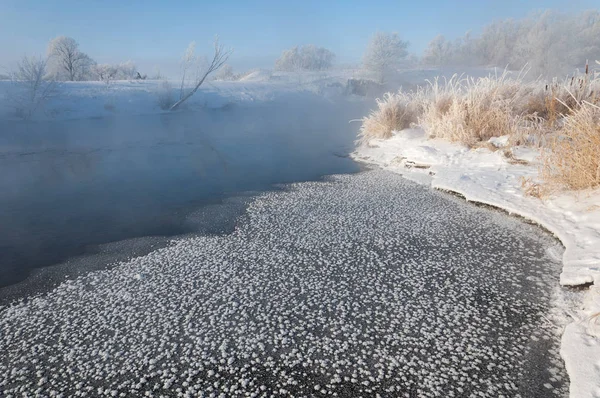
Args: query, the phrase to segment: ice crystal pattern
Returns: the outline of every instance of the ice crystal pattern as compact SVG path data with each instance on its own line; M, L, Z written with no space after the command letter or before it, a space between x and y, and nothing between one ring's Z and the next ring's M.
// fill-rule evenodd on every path
M558 352L559 336L543 314L548 313L560 265L544 251L555 242L534 228L496 212L479 208L382 171L369 171L357 175L332 177L323 182L295 183L282 192L264 193L253 201L233 234L182 239L167 247L112 269L93 273L66 283L46 295L0 309L0 396L31 396L272 397L535 397L564 396L566 383Z

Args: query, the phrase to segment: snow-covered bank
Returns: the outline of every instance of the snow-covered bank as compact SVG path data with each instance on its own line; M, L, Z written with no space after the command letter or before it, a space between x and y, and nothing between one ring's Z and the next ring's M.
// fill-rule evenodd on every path
M594 284L589 287L586 300L574 316L575 320L566 330L563 338L562 353L571 378L571 396L579 398L600 396L600 323L596 316L600 311L600 217L600 193L596 191L573 193L562 193L542 200L526 195L522 187L523 179L537 177L537 151L518 147L513 152L515 159L506 158L501 150L495 152L485 149L470 150L460 145L440 140L429 140L422 130L413 129L394 133L392 138L385 140L373 140L357 149L352 158L370 163L404 175L408 178L429 184L434 188L459 193L470 201L491 205L534 221L549 230L561 240L566 249L563 256L563 270L560 276L560 284L569 286ZM495 139L498 146L502 140Z
M369 79L373 77L361 69L336 69L322 72L275 72L268 70L254 70L242 76L236 81L212 81L204 83L199 91L181 107L182 111L203 108L222 109L237 104L245 104L266 101L288 101L291 94L296 95L300 93L316 95L332 98L343 96L347 98L361 98L348 94L347 84L349 79ZM170 112L161 109L159 102L165 93L165 80L124 80L107 83L96 81L68 82L57 83L45 99L39 105L31 118L36 121L80 119L109 117L123 115L144 115ZM8 80L0 80L0 120L19 120L22 107L27 104L22 98L24 88ZM413 69L400 72L387 86L410 88L440 74L450 76L459 71L452 69ZM170 80L168 84L171 99L177 99L179 94L180 81ZM468 70L471 76L482 76L492 72L487 69Z
M160 80L134 80L132 81L115 81L108 84L101 82L65 82L57 83L51 94L39 106L32 118L37 121L109 117L117 115L143 115L170 112L161 108L159 102L166 89L172 99L178 99L180 82L169 81L169 90L164 87L165 82ZM200 90L181 107L182 111L203 108L221 109L235 104L239 104L278 100L292 93L318 94L324 96L343 94L344 84L347 78L345 74L329 76L301 75L274 76L266 72L256 71L239 81L214 81L205 83ZM18 109L23 106L22 102L17 101L21 88L10 81L0 81L0 120L20 119Z

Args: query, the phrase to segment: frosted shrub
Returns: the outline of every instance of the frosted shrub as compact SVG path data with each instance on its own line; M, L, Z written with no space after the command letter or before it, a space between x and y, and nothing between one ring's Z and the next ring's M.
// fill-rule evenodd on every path
M97 79L104 82L108 85L111 81L115 80L118 73L118 67L108 64L97 64L91 67L91 71L92 75Z
M600 106L586 102L582 102L576 111L565 119L564 126L558 135L544 152L542 159L543 165L541 175L547 189L558 187L566 187L572 189L580 189L593 188L600 185Z
M11 75L13 86L9 95L9 99L15 108L16 115L24 119L30 119L34 114L51 96L55 90L55 83L53 79L47 78L46 61L42 58L24 56L18 63L16 68Z
M137 75L137 69L135 64L131 61L119 64L96 64L91 67L91 75L96 79L104 82L107 84L114 80L128 80L135 79Z
M329 50L322 47L318 47L313 45L305 45L299 47L297 46L283 52L281 56L276 60L275 69L281 71L298 71L302 70L313 71L317 71L329 69L332 65L335 58L335 54Z
M367 116L362 119L362 123L359 134L359 142L365 143L374 138L386 139L391 137L393 131L399 131L411 126L411 124L417 122L421 107L416 94L412 93L407 93L399 92L397 93L386 93L382 99L377 99L377 104L378 108L374 110Z
M554 139L555 135L560 134L564 124L568 117L578 112L583 103L600 105L600 81L595 73L586 69L586 73L577 74L560 82L556 79L549 83L539 81L534 83L528 94L521 96L526 103L521 107L529 121L534 120L538 122L534 128L538 146L544 146Z
M137 77L138 73L137 68L134 62L130 60L131 61L124 62L118 65L118 71L117 78L120 80L129 80L134 79Z
M363 67L367 70L375 73L382 84L388 76L394 72L408 55L407 48L409 43L400 39L398 33L390 33L378 32L371 37L363 58Z
M511 80L504 74L498 78L493 76L476 79L462 79L456 76L443 84L437 79L430 83L423 106L423 113L418 122L426 131L429 136L460 142L468 146L473 146L482 141L486 141L492 137L507 135L511 136L515 134L523 120L517 101L522 93L522 82L518 80Z

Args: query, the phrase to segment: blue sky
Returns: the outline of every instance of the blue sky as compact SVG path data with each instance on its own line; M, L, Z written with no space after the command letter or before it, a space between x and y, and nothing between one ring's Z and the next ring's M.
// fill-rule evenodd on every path
M198 53L209 53L213 35L219 34L223 43L236 49L231 64L238 70L256 67L269 67L282 50L297 44L314 44L326 47L335 52L341 62L358 62L371 34L377 31L395 31L411 43L410 50L418 54L432 37L440 33L450 38L458 37L469 30L477 31L493 20L512 17L517 18L548 8L571 12L600 7L597 0L526 1L510 0L495 1L475 0L451 1L436 0L394 1L311 0L211 1L195 0L164 1L150 0L0 0L0 67L7 67L22 55L44 54L47 43L53 36L66 35L75 38L83 51L100 63L133 60L149 74L155 64L171 73L190 40L196 40Z

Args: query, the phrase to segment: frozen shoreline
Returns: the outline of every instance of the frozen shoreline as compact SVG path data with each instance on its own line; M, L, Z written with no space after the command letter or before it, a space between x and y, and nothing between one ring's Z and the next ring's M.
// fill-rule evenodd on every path
M516 148L514 152L515 157L528 163L511 162L503 155L501 150L494 152L484 149L471 150L459 145L440 140L428 140L422 130L406 130L396 133L388 140L373 140L357 149L351 156L355 160L372 164L403 175L407 178L428 185L433 188L458 193L468 201L490 205L533 221L554 234L565 246L563 257L563 270L560 276L560 283L564 286L589 286L584 301L573 316L574 320L566 329L563 335L561 353L571 380L570 394L572 398L594 397L600 393L600 322L594 323L594 314L600 313L600 208L600 196L596 190L577 194L567 193L558 195L542 200L524 195L521 185L524 178L536 179L537 173L536 159L538 154L534 149Z

